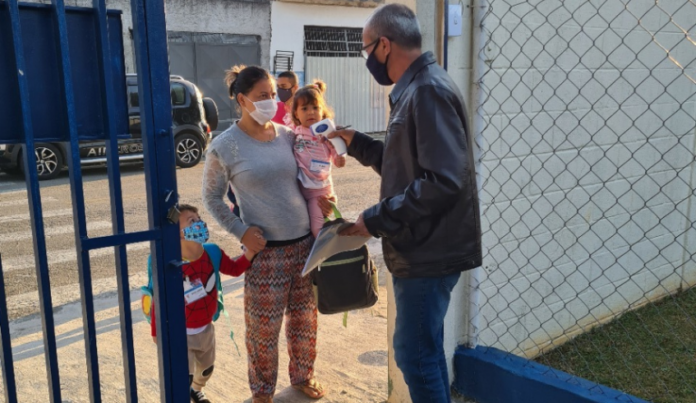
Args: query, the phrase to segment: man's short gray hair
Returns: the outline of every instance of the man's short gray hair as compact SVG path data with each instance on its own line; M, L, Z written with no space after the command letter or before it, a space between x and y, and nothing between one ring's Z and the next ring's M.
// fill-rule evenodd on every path
M404 48L409 50L418 48L419 50L422 45L422 38L419 23L414 12L407 6L400 4L389 4L377 8L367 21L365 25L373 34L375 39L386 37L391 41Z

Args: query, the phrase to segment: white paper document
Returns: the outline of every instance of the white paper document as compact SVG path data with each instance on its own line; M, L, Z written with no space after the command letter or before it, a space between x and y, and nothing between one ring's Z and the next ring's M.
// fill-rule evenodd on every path
M370 238L366 237L346 236L340 236L339 232L352 224L347 222L338 222L333 225L323 228L318 235L302 272L302 277L308 274L326 260L335 255L342 252L358 249L367 243Z

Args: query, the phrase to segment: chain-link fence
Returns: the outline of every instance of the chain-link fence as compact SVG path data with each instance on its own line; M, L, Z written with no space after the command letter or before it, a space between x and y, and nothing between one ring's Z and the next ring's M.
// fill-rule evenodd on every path
M472 4L485 7L482 29L485 45L476 53L486 64L480 81L485 99L476 109L484 124L477 140L482 151L479 169L483 179L481 195L484 245L484 274L479 286L478 341L654 402L696 402L696 287L696 182L696 2L690 0L490 0Z

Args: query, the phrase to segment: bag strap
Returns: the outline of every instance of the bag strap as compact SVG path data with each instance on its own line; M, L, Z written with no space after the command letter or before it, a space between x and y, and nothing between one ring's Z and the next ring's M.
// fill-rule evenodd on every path
M238 346L234 337L234 333L232 324L227 310L223 308L222 312L226 319L227 324L230 330L230 337L234 345L239 356L241 357L241 354Z

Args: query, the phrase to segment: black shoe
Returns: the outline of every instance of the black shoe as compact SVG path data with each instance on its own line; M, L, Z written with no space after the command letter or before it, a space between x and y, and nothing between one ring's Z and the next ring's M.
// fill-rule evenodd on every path
M212 402L208 399L203 391L197 391L193 389L191 389L190 394L191 400L195 403L210 403Z

